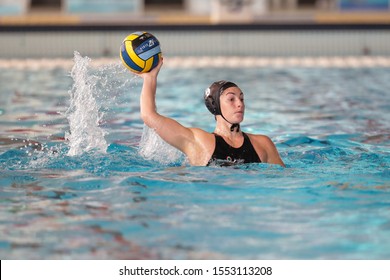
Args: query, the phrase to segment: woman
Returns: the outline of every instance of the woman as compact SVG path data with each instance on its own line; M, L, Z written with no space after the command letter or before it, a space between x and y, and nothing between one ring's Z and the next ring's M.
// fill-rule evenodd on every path
M198 128L191 128L185 127L173 119L160 115L156 110L155 98L157 85L157 80L158 74L163 64L162 58L157 67L147 73L138 74L144 80L140 99L141 117L146 125L155 130L158 135L165 141L182 152L186 155L191 165L200 166L204 166L212 164L225 165L244 163L260 162L274 164L284 165L274 144L269 137L263 135L247 134L240 130L240 123L243 121L245 109L244 100L244 95L236 84L226 81L221 81L213 83L206 91L204 97L206 106L215 117L216 121L216 127L213 134Z

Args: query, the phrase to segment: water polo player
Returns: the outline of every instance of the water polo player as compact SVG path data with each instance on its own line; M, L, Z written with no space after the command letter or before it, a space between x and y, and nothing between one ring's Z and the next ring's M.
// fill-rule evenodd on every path
M243 120L245 110L244 95L238 86L232 82L226 81L215 82L206 90L204 95L205 103L210 112L215 116L216 122L216 127L213 133L210 133L198 128L189 128L185 127L173 119L160 115L156 110L155 98L157 86L157 80L158 74L163 64L163 59L161 59L158 66L149 72L138 74L143 80L143 84L140 101L140 105L141 117L146 125L155 130L160 137L169 144L183 152L187 157L191 165L200 166L204 166L212 164L225 165L230 165L244 163L254 163L258 162L274 164L285 166L274 144L269 137L262 135L248 134L241 131L240 124Z

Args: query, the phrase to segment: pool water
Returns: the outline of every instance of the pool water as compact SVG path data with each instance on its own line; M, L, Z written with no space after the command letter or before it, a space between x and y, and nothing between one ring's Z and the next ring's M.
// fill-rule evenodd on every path
M215 120L202 103L203 91L213 81L223 79L234 80L245 93L246 109L243 131L268 135L273 139L287 168L264 164L251 164L232 167L190 167L183 155L166 144L151 130L145 128L139 116L139 97L142 81L116 63L93 68L88 58L76 54L74 69L60 68L21 69L7 68L0 70L0 259L390 259L390 78L390 68L323 68L307 67L211 68L183 68L164 66L160 73L157 101L159 111L186 125L213 132Z

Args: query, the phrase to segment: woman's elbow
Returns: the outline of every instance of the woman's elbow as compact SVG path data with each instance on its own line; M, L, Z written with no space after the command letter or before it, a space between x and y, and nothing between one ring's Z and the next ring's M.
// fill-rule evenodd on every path
M146 125L149 127L151 127L152 119L150 116L151 115L144 112L143 113L142 110L140 115L142 120L145 124Z
M142 112L141 110L141 118L145 125L149 127L149 128L156 129L158 125L159 121L159 115L156 113L152 113Z

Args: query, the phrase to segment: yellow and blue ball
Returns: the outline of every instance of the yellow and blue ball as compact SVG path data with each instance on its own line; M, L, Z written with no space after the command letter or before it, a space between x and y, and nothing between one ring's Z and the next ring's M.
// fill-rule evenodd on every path
M156 37L151 34L147 32L139 32L141 31L130 34L123 41L120 50L120 56L123 63L130 71L137 73L144 73L150 71L157 66L161 57L161 51L160 44Z

